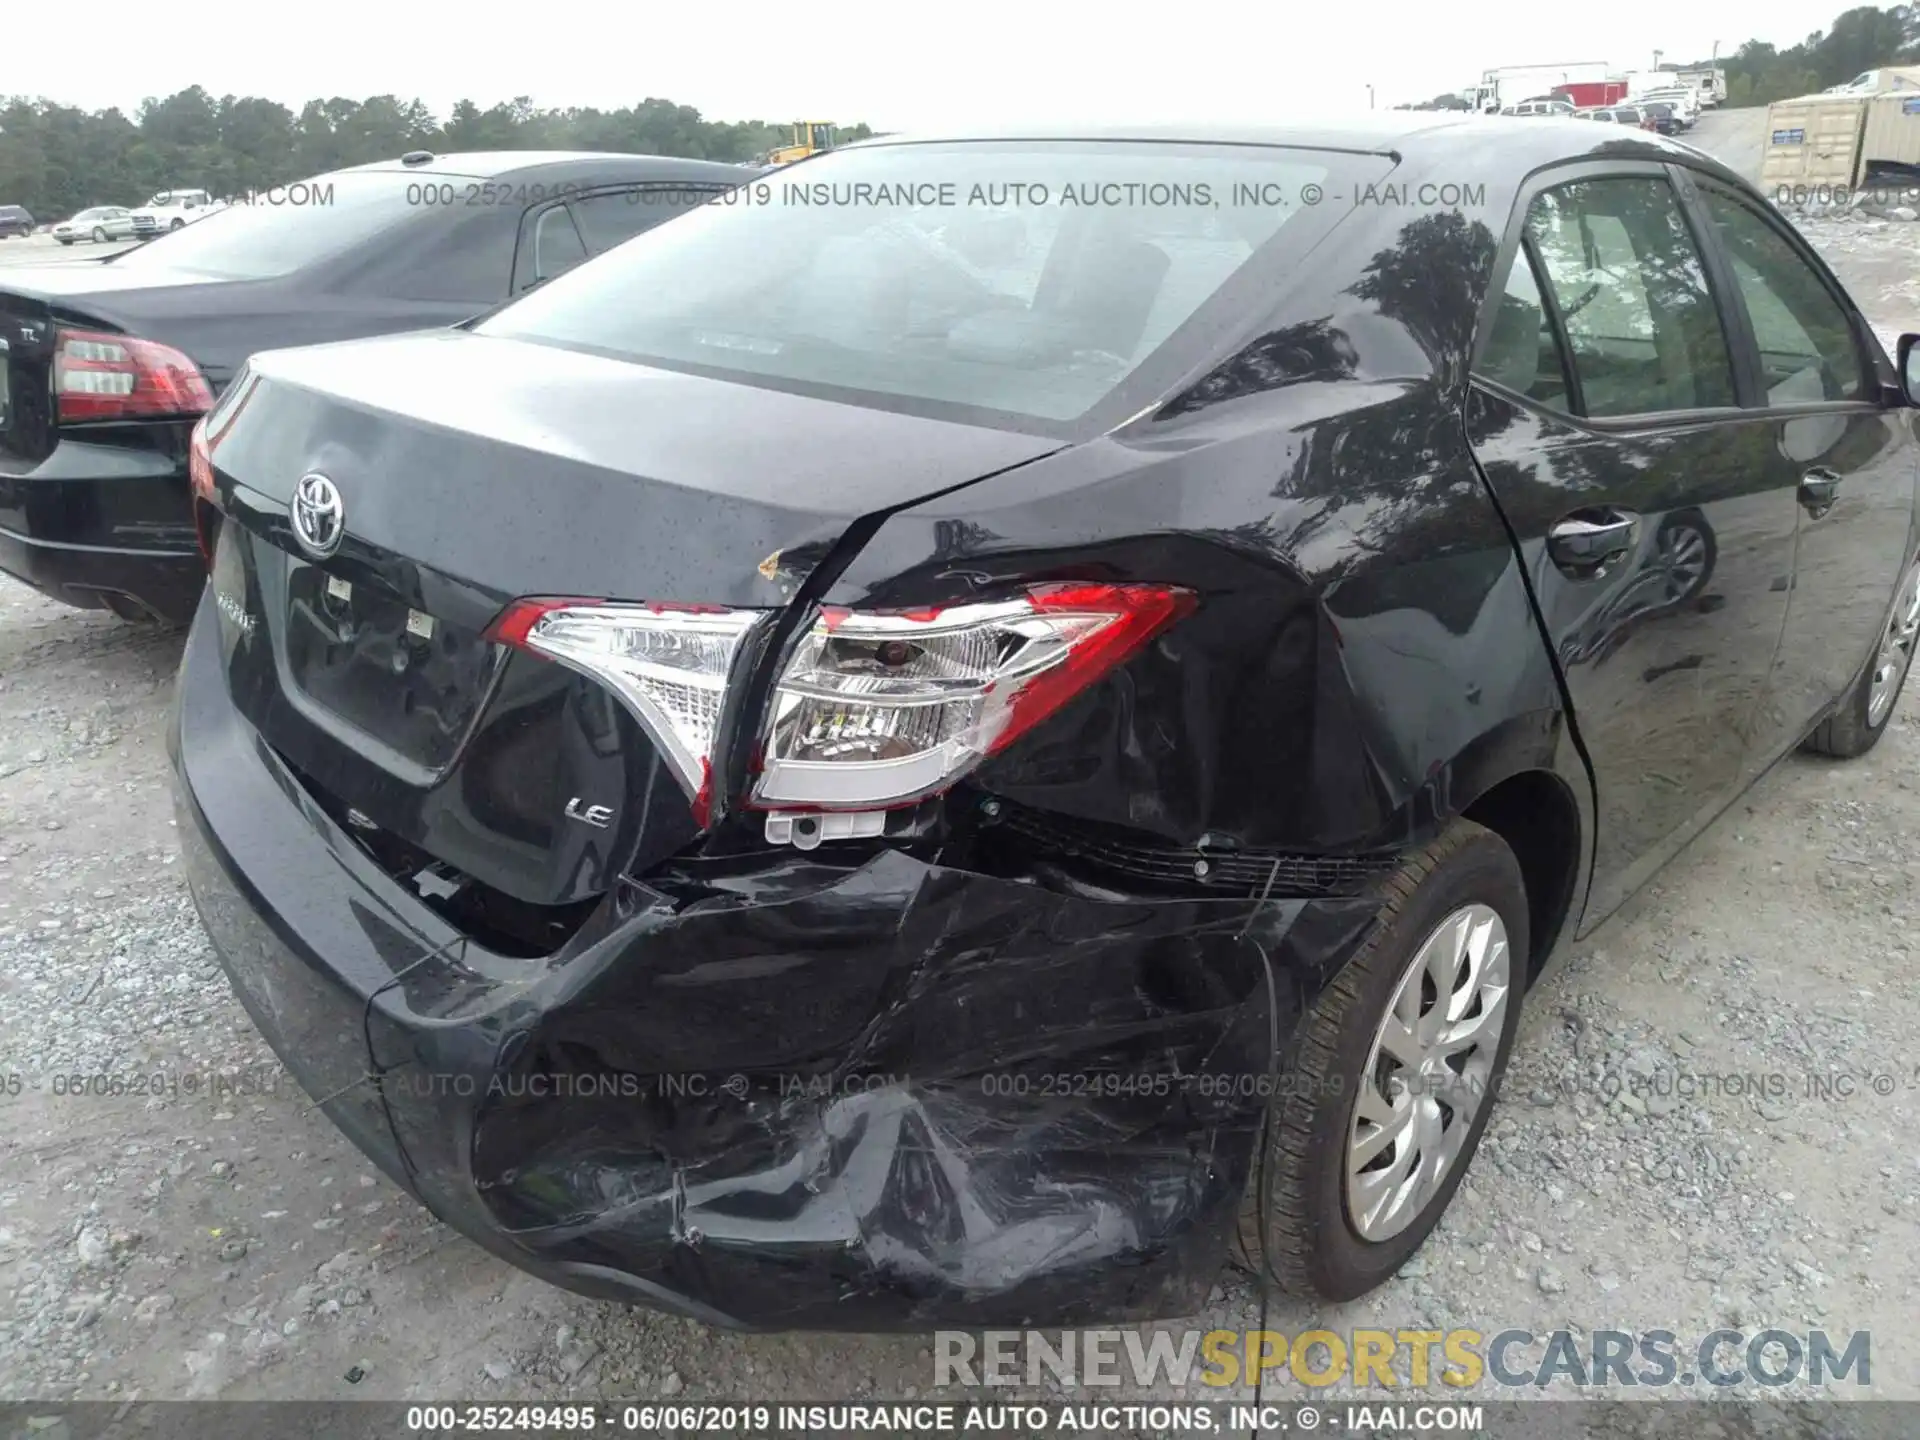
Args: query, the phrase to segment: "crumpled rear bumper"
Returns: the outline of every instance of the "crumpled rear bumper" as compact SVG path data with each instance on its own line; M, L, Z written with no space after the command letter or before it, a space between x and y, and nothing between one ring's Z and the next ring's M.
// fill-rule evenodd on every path
M1258 1136L1275 1041L1363 935L1373 908L1363 900L1143 900L955 869L891 850L848 864L786 851L683 872L629 888L559 956L529 961L482 952L393 882L313 802L230 706L213 625L200 623L188 643L173 736L183 846L194 896L235 989L287 1066L350 1138L445 1220L511 1262L579 1292L663 1307L729 1326L850 1330L1087 1323L1192 1314L1218 1273Z

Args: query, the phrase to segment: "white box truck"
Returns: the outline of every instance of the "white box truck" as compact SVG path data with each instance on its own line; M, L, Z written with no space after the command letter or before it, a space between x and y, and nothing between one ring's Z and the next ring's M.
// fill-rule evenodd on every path
M1484 72L1480 84L1466 93L1481 111L1496 111L1525 100L1549 96L1557 86L1609 79L1611 67L1605 60L1584 62L1564 62L1495 68Z

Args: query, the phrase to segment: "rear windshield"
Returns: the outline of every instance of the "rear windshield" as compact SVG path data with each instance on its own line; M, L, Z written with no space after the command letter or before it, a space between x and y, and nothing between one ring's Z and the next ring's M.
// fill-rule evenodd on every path
M1080 418L1116 391L1185 325L1203 326L1250 274L1249 259L1288 230L1309 231L1323 192L1333 210L1330 167L1385 173L1387 160L1282 148L1124 142L907 144L843 151L772 173L563 275L475 327L482 334L558 344L661 366L908 409L983 411L1045 423Z
M229 278L262 279L288 274L345 250L418 212L420 175L400 172L343 172L319 177L258 195L252 203L235 204L213 212L107 262L136 269L147 265Z

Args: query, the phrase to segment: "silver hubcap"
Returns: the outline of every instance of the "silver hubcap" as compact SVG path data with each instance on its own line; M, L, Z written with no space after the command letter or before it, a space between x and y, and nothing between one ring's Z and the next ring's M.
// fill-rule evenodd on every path
M1912 658L1916 639L1920 634L1920 567L1915 567L1904 581L1875 661L1868 701L1868 724L1876 728L1886 717Z
M1399 1233L1422 1213L1459 1158L1486 1097L1506 1015L1511 969L1508 939L1501 917L1487 905L1473 904L1450 913L1427 937L1400 978L1376 1035L1355 1097L1346 1156L1345 1196L1350 1224L1363 1239L1379 1243Z

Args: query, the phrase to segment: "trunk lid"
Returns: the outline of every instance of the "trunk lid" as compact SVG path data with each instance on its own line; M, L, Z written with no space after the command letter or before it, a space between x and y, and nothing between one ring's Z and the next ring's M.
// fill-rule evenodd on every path
M812 399L532 344L448 330L260 355L211 420L224 520L212 577L234 700L262 737L370 848L385 846L424 892L449 885L538 927L579 915L626 869L651 865L698 835L689 801L641 724L596 680L484 639L486 628L515 597L549 595L766 608L783 607L853 522L1059 449L1055 440ZM325 476L339 495L343 536L334 553L317 557L294 535L289 508L297 483L310 473Z

